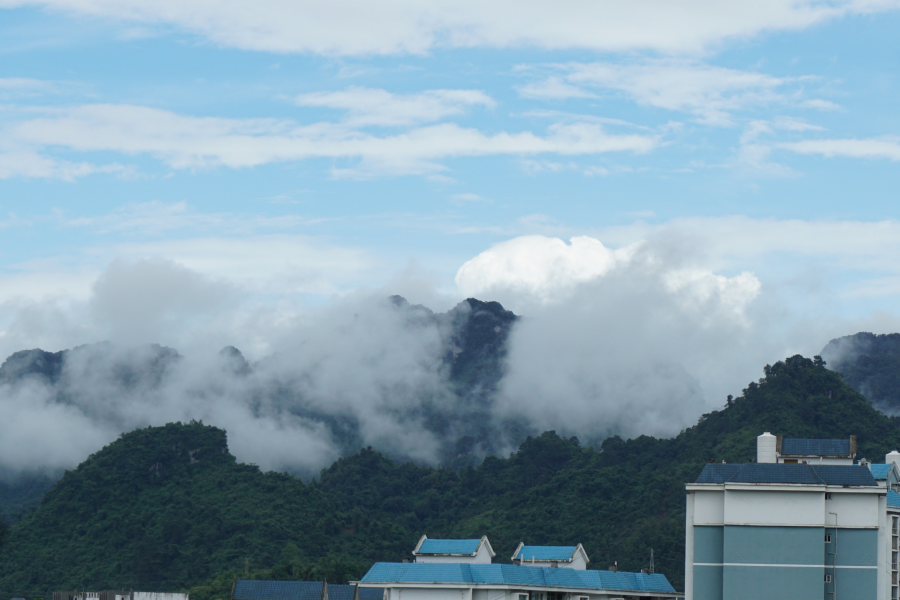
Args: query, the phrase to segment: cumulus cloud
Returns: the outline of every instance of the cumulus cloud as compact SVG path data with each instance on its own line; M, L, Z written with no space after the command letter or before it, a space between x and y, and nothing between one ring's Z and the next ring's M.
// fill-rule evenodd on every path
M234 168L247 168L275 162L295 161L312 158L342 158L359 159L363 165L355 172L373 174L405 174L428 173L444 169L437 161L453 157L502 155L523 156L544 154L585 155L613 152L648 152L659 144L659 135L611 134L599 124L587 122L558 123L550 126L544 136L529 131L488 134L451 123L415 127L394 135L378 136L339 124L325 123L306 125L269 119L234 119L189 117L153 108L125 105L88 105L58 111L52 115L19 123L12 128L11 137L21 143L41 147L61 147L82 152L113 151L131 155L149 154L178 169L224 166ZM389 111L383 107L360 115L371 120L386 119Z
M827 2L816 0L733 0L726 2L695 0L674 3L658 0L616 0L602 3L567 0L550 5L545 2L500 0L492 2L434 0L426 3L397 0L376 5L358 0L336 0L321 6L284 0L262 0L256 3L203 1L187 3L163 0L0 0L0 6L11 7L31 5L134 24L175 26L205 37L217 44L245 49L283 53L307 52L336 55L423 53L438 47L504 47L531 46L550 49L576 48L603 51L649 50L665 53L697 53L733 38L745 38L769 31L797 30L846 15L879 12L898 8L894 0L839 0Z
M582 439L596 441L612 434L631 436L639 434L668 435L690 424L714 398L736 384L732 377L713 374L705 365L711 361L719 368L733 368L748 360L746 342L763 355L772 349L754 330L746 310L762 290L759 279L749 271L730 277L691 267L668 252L664 244L643 242L615 251L607 249L600 241L590 237L572 238L570 245L557 238L525 236L497 245L465 264L457 275L458 284L501 298L527 315L512 333L507 374L502 381L496 409L499 415L578 434ZM729 338L738 342L729 348Z
M573 286L604 274L615 266L617 253L608 249L598 240L588 237L574 237L568 246L563 240L541 236L527 236L511 239L483 252L460 267L455 279L457 286L465 296L491 296L499 287L530 293L543 300L550 300L559 295L567 293Z

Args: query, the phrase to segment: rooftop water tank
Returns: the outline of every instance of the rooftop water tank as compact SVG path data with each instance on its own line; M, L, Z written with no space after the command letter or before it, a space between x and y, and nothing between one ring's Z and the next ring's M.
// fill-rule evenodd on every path
M776 446L777 437L768 432L766 432L757 437L757 463L777 463Z
M900 452L895 450L885 455L885 464L896 463L900 463Z

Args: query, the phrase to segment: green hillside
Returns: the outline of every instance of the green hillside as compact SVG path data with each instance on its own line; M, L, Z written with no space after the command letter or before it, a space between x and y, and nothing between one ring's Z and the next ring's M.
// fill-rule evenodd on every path
M796 356L766 368L766 376L723 409L709 414L673 439L607 439L599 451L549 432L528 440L509 458L488 458L479 467L454 470L398 464L369 449L338 461L310 485L288 475L260 472L256 467L238 464L227 451L224 431L196 423L150 428L126 434L63 477L35 508L11 528L0 550L0 596L44 597L53 589L118 587L167 590L192 588L197 600L217 597L230 583L232 573L279 577L328 576L330 581L359 576L375 560L398 560L409 553L419 536L489 536L500 560L507 561L518 541L547 544L583 542L595 569L618 561L620 569L637 570L646 565L652 545L658 568L679 588L683 581L684 483L696 477L706 459L744 461L755 456L755 437L763 431L801 437L843 437L856 433L861 454L875 460L900 445L900 429L820 362Z

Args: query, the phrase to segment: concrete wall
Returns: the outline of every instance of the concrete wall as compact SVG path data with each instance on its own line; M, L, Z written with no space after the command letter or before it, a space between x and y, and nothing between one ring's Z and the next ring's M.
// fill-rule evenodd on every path
M133 600L189 600L189 594L175 593L144 592L143 592L134 591L133 594Z
M694 498L694 524L701 525L724 525L724 491L697 491L692 494Z
M473 592L472 588L467 588L451 589L445 588L441 589L431 588L389 588L389 596L388 600L472 600ZM493 596L488 600L496 600ZM510 600L516 600L515 597Z
M724 511L724 520L725 524L747 525L824 526L825 503L823 491L771 491L755 490L749 491L729 490L725 492Z

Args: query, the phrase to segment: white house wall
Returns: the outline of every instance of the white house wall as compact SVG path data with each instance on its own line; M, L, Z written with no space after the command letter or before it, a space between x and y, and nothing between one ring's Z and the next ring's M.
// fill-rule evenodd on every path
M694 501L694 524L699 525L724 525L724 491L720 490L718 491L697 491L693 493Z
M570 563L559 562L558 565L561 568L570 568L578 570L586 570L587 564L582 556L581 552L576 552L573 561Z
M133 600L188 600L189 595L184 593L171 593L149 592L141 592L135 591L133 594Z
M415 561L419 563L453 563L457 564L461 563L472 564L491 564L493 558L487 548L487 544L481 544L475 556L447 556L419 555L415 557Z
M725 492L724 511L724 520L726 524L745 525L824 526L825 501L823 492L785 491L769 491L755 490L749 491L729 490Z
M526 589L520 590L508 590L461 588L454 589L426 588L387 588L387 600L519 600L519 594L529 594L530 600L537 600L546 599L547 592L530 591ZM567 600L578 600L583 597L589 600L609 600L634 595L623 592L611 592L566 593Z
M832 500L825 500L825 511L837 513L837 526L842 527L878 527L879 523L879 496L872 494L840 493L836 492L831 494ZM829 514L826 519L827 525L835 525L834 516Z

